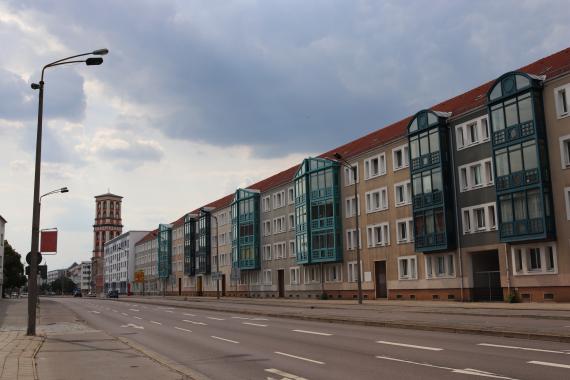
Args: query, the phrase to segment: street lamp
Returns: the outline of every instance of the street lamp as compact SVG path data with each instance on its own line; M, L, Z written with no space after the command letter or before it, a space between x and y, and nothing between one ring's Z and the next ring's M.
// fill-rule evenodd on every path
M359 223L358 210L359 212L358 203L357 178L357 166L352 166L343 158L341 154L337 152L333 155L336 160L335 161L347 168L353 173L354 186L355 212L356 244L357 266L357 277L358 299L358 303L361 304L363 303L362 287L361 266L360 240Z
M209 215L213 218L214 218L216 226L216 296L219 301L220 297L220 293L219 274L220 276L219 269L219 246L218 225L218 221L217 217L210 212L214 210L214 208L210 207L203 207L199 210Z
M99 57L92 57L82 60L77 58L92 55L102 56L108 53L108 49L99 49L91 52L75 55L52 62L42 67L40 83L31 83L31 88L35 90L39 90L39 96L37 129L34 184L32 230L30 257L30 269L28 283L28 318L27 335L31 336L35 336L36 332L36 305L38 296L37 291L37 276L39 233L40 205L40 193L41 153L42 134L43 112L44 74L47 68L68 64L77 63L84 63L89 66L102 64L103 59ZM61 188L59 192L64 192Z

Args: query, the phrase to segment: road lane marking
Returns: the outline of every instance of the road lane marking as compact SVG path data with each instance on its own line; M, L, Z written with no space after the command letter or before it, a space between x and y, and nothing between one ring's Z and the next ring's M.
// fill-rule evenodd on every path
M143 326L139 326L135 324L131 323L130 323L126 325L122 325L121 327L132 327L138 329L144 329L144 327Z
M119 312L117 310L114 309L111 311L115 312Z
M242 324L255 326L262 327L267 327L267 325L263 324L252 323L248 322L242 322Z
M322 365L326 363L319 361L307 358L281 352L276 351L275 354L277 354L289 357L294 358L305 361L313 363Z
M195 317L197 315L189 313L185 313L182 315Z
M291 331L302 333L317 335L327 336L331 336L334 334L319 332L304 330L295 330L297 329Z
M533 351L550 353L565 354L570 354L570 353L562 351L553 350L541 349L525 347L511 346L505 345L501 345L486 343L480 343L476 345L483 346L501 348L516 349L518 350Z
M184 331L187 332L192 332L191 330L182 328L175 326L174 328L178 330Z
M389 345L399 346L403 347L420 349L432 351L441 351L444 349L440 348L439 348L424 346L413 345L409 344L393 342L385 341L376 341L376 343L384 344Z
M249 320L250 318L245 317L233 316L230 318L234 319Z
M228 342L236 344L237 344L240 342L228 339L215 336L211 336L211 338L212 338Z
M226 319L222 318L212 317L208 316L207 318L213 320L215 320L222 321Z
M269 319L265 318L254 318L251 320L258 321L266 321Z
M136 316L133 317L140 320L142 320L143 318Z
M468 368L462 369L456 369L448 367L440 366L428 363L422 362L417 362L401 359L385 356L376 356L376 358L380 359L393 361L427 367L433 368L450 371L450 372L454 373L470 375L484 377L507 380L519 380L517 379L499 375L489 372L473 369Z
M131 311L138 312L141 310L135 309L128 309Z
M173 313L173 311L171 310L163 310L164 312Z
M162 325L162 323L156 321L152 321L152 319L150 322L155 324Z
M90 311L92 312L90 313L99 314L101 313L98 311L93 310L94 311Z
M570 365L564 364L547 362L539 361L530 361L526 362L529 364L533 364L547 366L561 368L570 369Z
M207 325L206 323L193 321L187 320L183 320L183 322L191 323L197 325Z
M128 314L123 312L121 314L125 316L128 316Z
M308 380L308 379L292 374L276 369L272 368L270 369L265 369L265 371L271 373L281 376L282 379L289 380Z

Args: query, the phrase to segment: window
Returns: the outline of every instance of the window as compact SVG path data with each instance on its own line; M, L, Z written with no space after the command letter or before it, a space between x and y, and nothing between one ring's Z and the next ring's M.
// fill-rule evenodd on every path
M295 202L294 187L289 187L287 191L288 197L288 204L294 204Z
M354 250L356 247L357 238L359 242L359 247L361 248L360 232L360 230L358 234L358 238L355 229L349 229L351 230L347 230L347 250Z
M366 212L369 213L385 210L388 208L388 197L387 188L386 187L374 190L365 193L366 205Z
M416 256L405 256L398 258L398 272L400 280L417 280L417 260Z
M408 146L409 145L405 144L392 150L393 168L394 172L395 171L408 167L408 154L409 156L408 150Z
M271 245L266 245L262 247L262 254L263 260L265 260L267 261L272 259L272 256Z
M568 219L570 222L570 187L566 187L564 190L564 194L566 206L567 221Z
M455 277L454 254L442 254L438 255L425 255L426 279L448 277Z
M271 269L265 269L267 270L263 270L263 283L266 285L272 285L272 280Z
M400 244L413 242L413 218L406 218L404 219L398 219L396 222L397 243Z
M285 206L285 191L283 190L273 194L273 209L277 209Z
M281 233L286 231L285 218L285 216L280 216L282 217L274 218L273 221L273 234Z
M300 268L298 267L294 267L290 268L290 284L292 285L296 285L300 284L300 276L299 278Z
M357 282L358 275L357 268L357 261L347 262L348 274L348 282ZM361 278L362 280L362 261L360 265Z
M267 212L271 210L270 205L270 196L265 196L267 197L263 197L262 202L263 212Z
M548 274L552 274L557 273L557 264L556 247L555 243L545 243L547 244L537 245L513 246L511 253L515 275L525 275Z
M470 207L462 208L463 233L466 234L495 230L497 228L496 223L496 207L494 202Z
M351 197L347 197L345 200L345 206L346 204L345 213L345 217L347 218L354 217L357 209L358 209L358 213L360 216L360 207L359 196L357 199L356 205L354 196Z
M304 266L305 284L316 283L321 283L320 266L316 265L315 265L311 266Z
M390 244L389 227L389 223L385 222L387 223L382 223L374 225L367 226L367 239L368 247L386 246Z
M395 201L395 206L398 207L409 204L411 204L412 199L411 190L411 184L409 180L407 181L398 183L394 185Z
M570 135L566 135L559 138L560 145L561 159L562 169L565 169L570 168Z
M364 160L365 178L366 180L380 176L386 174L386 162L385 153L382 153L374 157Z
M359 177L358 168L357 164L353 164L352 166L351 164L351 169L344 167L344 180L345 186L349 186L354 184L355 183L354 178L355 172L356 170L356 182L359 182Z
M263 234L264 236L268 236L271 235L271 221L269 220L267 220L263 222Z
M295 216L292 212L292 214L289 214L289 230L294 230L295 228Z
M489 132L487 115L455 126L457 150L461 150L487 141L489 140Z
M461 192L467 191L483 187L494 185L494 175L492 169L492 165L491 158L490 158L476 162L473 162L459 167L459 179Z
M284 242L278 242L280 243L275 243L273 246L273 250L275 254L275 259L285 259L287 256L286 247L286 243Z
M295 240L290 240L289 243L289 256L292 257L296 257L295 242Z
M326 273L326 282L338 282L342 281L342 264L328 264L330 265L326 265Z
M554 89L557 118L561 118L566 117L570 114L568 112L569 108L569 104L568 97L570 90L570 84L565 85Z

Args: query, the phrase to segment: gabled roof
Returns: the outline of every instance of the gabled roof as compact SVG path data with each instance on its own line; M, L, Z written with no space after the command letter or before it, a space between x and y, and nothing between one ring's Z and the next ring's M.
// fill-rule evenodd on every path
M332 157L334 153L339 153L346 159L353 157L396 139L406 136L406 128L413 116L408 117L377 130L357 139L323 153L319 157L325 158ZM497 79L493 79L469 91L428 108L440 112L450 112L453 118L466 112L486 105L486 93ZM517 70L532 75L540 76L545 75L547 79L566 73L570 71L570 47L527 65ZM298 166L298 164L290 168L249 186L247 188L259 190L263 192L292 181ZM234 194L230 194L204 206L219 208L230 206ZM199 212L200 208L193 211L195 213Z
M147 234L141 239L139 241L135 243L135 246L142 244L149 241L153 240L157 238L158 230L159 229L154 229L156 230L151 231Z

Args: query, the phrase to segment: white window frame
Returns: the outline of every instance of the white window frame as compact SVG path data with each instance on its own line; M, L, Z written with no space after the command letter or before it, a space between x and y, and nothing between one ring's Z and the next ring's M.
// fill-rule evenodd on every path
M288 213L288 224L289 230L295 230L295 215L294 213L290 213L289 215Z
M494 185L494 175L492 162L492 158L485 158L485 159L459 166L458 171L460 192L465 192L490 186ZM476 185L473 173L476 167L480 167L480 173L481 183ZM487 173L488 169L490 169L492 173ZM485 164L490 163L490 166ZM464 172L465 176L461 173Z
M413 227L413 220L412 216L407 218L397 219L396 222L396 232L397 244L401 244L410 243L414 241L413 234L414 234ZM400 233L400 227L398 227L402 224L405 224L406 228L406 239L401 238Z
M432 279L451 278L455 278L457 273L456 268L456 259L454 253L446 253L442 254L433 254L425 255L424 259L425 265L425 278L429 280ZM444 272L438 272L438 263L441 258L443 260L444 268Z
M398 280L418 280L417 272L418 274L418 264L417 266L418 258L416 255L406 256L398 257ZM406 262L408 274L403 273L402 263Z
M559 137L560 149L561 159L561 163L562 169L570 169L570 134Z
M347 262L347 282L352 283L358 282L357 281L358 272L356 272L357 261L351 261ZM360 262L360 271L361 279L363 279L362 262L361 260Z
M286 232L287 228L286 227L286 221L285 216L281 216L273 219L273 228L272 233L275 234Z
M350 164L350 169L347 167L343 167L344 169L344 185L345 187L350 186L355 184L354 179L353 168L357 167L356 168L356 183L359 183L359 171L358 164L356 163L354 164Z
M263 272L263 284L266 285L272 285L272 270L270 269L264 269Z
M265 262L266 261L272 260L272 248L271 244L267 244L262 246L262 258Z
M394 172L408 167L409 165L409 150L408 145L407 143L392 149L392 156L393 170ZM402 166L398 167L397 165L396 167L396 153L398 152L401 151L402 153Z
M300 280L300 267L298 266L294 267L290 267L290 285L298 285L301 283ZM295 277L295 281L294 279Z
M389 202L388 187L382 187L367 192L365 193L366 213L372 213L387 210L389 207ZM373 208L373 198L376 193L380 194L379 195L379 208Z
M263 197L262 200L263 212L267 212L271 211L271 206L270 204L271 200L271 196L268 195L268 196Z
M336 264L328 264L324 266L326 272L325 273L325 282L331 283L336 282L342 282L342 265L343 264L340 263ZM332 276L333 272L333 268L335 269L336 277Z
M367 225L367 244L369 248L376 247L381 247L390 245L390 227L388 222L383 222L385 223L380 223L372 225Z
M570 116L570 84L565 84L554 89L555 106L556 108L557 119L561 119ZM566 110L564 113L564 108L562 102L562 97L561 92L565 92L565 98L566 102L565 106Z
M310 284L321 283L321 281L320 266L316 265L311 265L309 266L304 266L304 276L305 284ZM310 278L312 277L313 274L315 278Z
M513 271L514 276L558 274L558 265L556 243L552 241L551 243L518 245L519 246L511 246L511 256ZM533 248L538 248L540 251L541 270L533 270L529 269L530 250ZM548 248L552 247L553 257L553 270L548 270L547 265L548 262L547 257ZM519 251L521 253L520 262L518 255Z
M292 186L287 189L287 204L294 204L295 202L295 200L294 187Z
M286 204L285 194L285 190L282 190L272 194L273 208L273 210L281 208L285 206Z
M406 180L406 181L399 182L394 184L394 197L395 207L399 207L411 204L412 202L412 195L411 184L410 180ZM398 191L397 189L401 187L403 187L403 198L405 198L401 201L398 201Z
M296 241L294 240L289 240L288 248L289 252L289 257L291 257L295 258L296 256L296 251L295 247L296 245Z
M386 158L385 151L379 154L369 158L364 161L364 168L365 180L372 179L386 174ZM374 174L371 173L372 169L372 161L378 160L378 173Z
M481 204L463 208L461 210L462 228L464 236L465 235L483 232L493 231L497 229L497 211L496 202L491 202L489 203ZM485 225L482 229L478 227L476 210L483 209L484 213ZM493 213L494 219L491 216Z
M465 149L486 142L490 140L490 134L488 116L487 115L470 120L455 126L455 138L457 151ZM473 140L469 129L473 127L477 138Z
M349 196L345 198L345 218L352 218L355 216L354 205L354 194L353 196ZM358 194L357 198L356 207L357 207L358 215L360 215L360 197Z
M347 229L346 232L346 250L350 251L355 250L356 246L356 229ZM359 248L362 248L362 241L360 233L360 228L358 231L358 236Z
M276 260L279 259L283 259L287 258L287 247L286 242L279 242L273 244L273 252L275 252L274 256Z
M263 223L263 236L270 236L272 232L271 229L271 220L264 220Z

